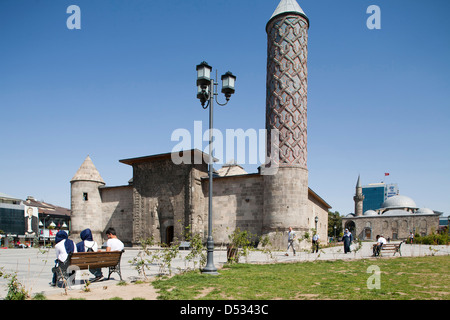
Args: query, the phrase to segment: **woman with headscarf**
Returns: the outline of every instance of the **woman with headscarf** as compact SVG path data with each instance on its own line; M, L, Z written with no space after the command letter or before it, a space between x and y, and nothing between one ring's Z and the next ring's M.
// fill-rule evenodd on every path
M57 259L55 261L55 268L56 266L57 268L60 263L64 263L67 259L69 254L75 252L77 252L77 248L72 240L68 239L68 234L63 230L61 230L56 234L55 239L55 250ZM54 273L51 285L56 286L57 275L58 274Z
M350 233L348 229L345 229L344 235L342 241L343 239L344 245L344 253L346 253L351 252L350 245L353 240L351 232Z
M93 240L91 229L87 228L80 233L81 242L77 243L76 247L78 252L97 252L98 250L98 246L96 242ZM97 268L99 269L89 269L89 271L96 277L91 281L93 282L98 281L103 278L103 276L101 268Z
M98 250L98 246L96 242L93 239L91 229L87 228L80 233L81 242L77 243L77 252L97 252Z

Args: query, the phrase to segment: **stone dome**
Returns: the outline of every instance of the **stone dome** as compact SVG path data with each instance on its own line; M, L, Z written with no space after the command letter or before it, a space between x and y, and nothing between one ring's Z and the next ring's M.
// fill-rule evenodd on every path
M419 214L434 214L434 211L432 209L426 208L420 208L414 213Z
M382 208L415 208L417 207L415 202L410 198L406 196L398 195L391 197L384 201L381 207Z
M105 185L105 183L103 179L93 163L91 159L88 155L70 182L81 181L88 181L97 182L102 184Z
M221 168L222 169L217 170L217 174L222 177L228 176L243 175L247 174L247 172L239 165L234 163L228 163Z
M366 216L376 216L378 215L376 211L372 210L368 210L364 212L363 215Z

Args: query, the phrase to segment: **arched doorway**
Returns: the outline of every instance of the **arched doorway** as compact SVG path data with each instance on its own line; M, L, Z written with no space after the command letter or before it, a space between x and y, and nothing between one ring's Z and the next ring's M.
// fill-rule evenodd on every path
M172 226L168 226L166 229L166 237L165 242L168 246L169 245L173 242L174 234L174 227Z
M352 234L354 238L356 235L356 227L355 222L350 220L351 221L346 222L344 228L349 230Z

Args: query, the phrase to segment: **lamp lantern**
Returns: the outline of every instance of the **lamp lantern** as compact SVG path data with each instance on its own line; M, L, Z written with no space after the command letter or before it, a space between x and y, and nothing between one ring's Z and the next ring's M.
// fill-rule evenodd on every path
M197 97L200 101L202 105L203 106L204 106L206 102L209 98L209 90L210 86L208 86L198 85Z
M202 86L200 87L209 86L210 84L212 67L207 64L207 62L203 61L198 65L196 66L197 74L197 86Z
M224 93L227 100L229 100L231 96L231 95L235 93L235 86L236 76L234 76L231 72L227 71L224 75L221 76L222 84L222 93Z

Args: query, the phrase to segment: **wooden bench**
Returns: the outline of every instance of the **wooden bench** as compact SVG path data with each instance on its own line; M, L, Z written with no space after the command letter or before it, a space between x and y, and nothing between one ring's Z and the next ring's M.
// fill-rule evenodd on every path
M190 242L186 241L182 241L179 246L179 249L182 250L189 250L190 248Z
M397 251L400 255L401 257L401 252L400 250L402 242L398 243L388 244L383 244L382 249L381 247L380 255L384 252L394 252L393 257ZM374 244L373 246L374 250L377 245L378 244Z
M56 272L57 276L57 281L63 278L67 281L73 272L77 270L96 269L107 267L109 268L108 279L109 280L112 273L115 272L119 274L120 280L122 280L120 265L121 256L124 251L112 251L108 252L104 251L94 252L70 253L67 259L64 263L60 263L59 266L52 268L52 272Z

